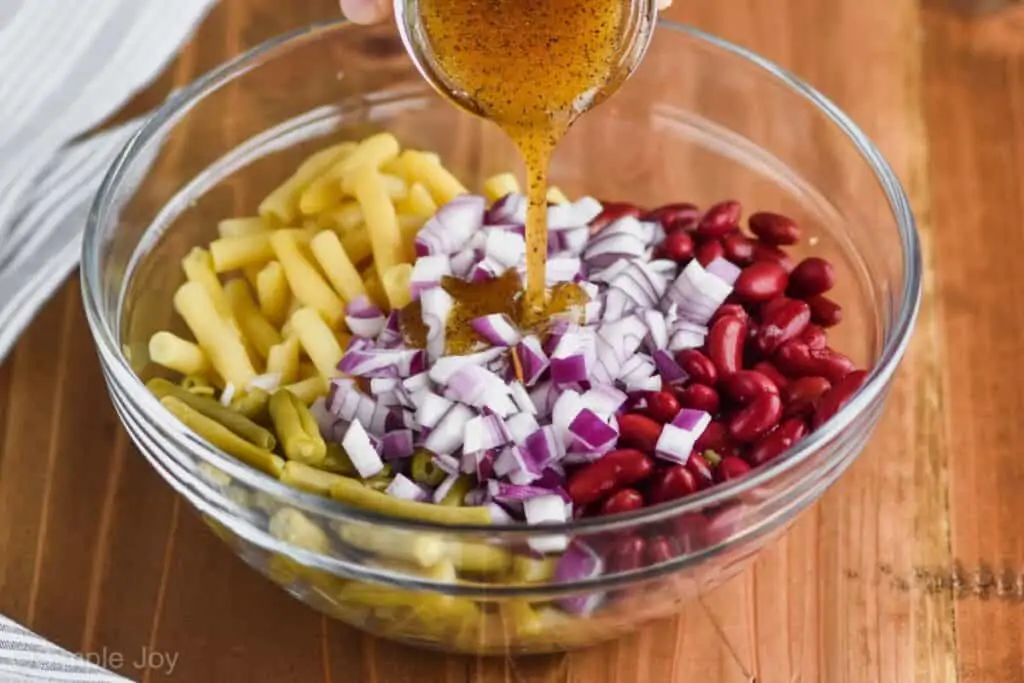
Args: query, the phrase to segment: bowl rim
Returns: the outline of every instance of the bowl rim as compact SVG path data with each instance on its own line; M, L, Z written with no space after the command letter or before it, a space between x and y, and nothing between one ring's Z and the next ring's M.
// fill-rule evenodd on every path
M86 315L108 382L117 382L144 416L164 425L173 447L187 450L236 480L293 507L327 518L381 524L389 528L455 533L483 534L525 538L537 533L593 534L654 523L726 503L783 475L807 460L824 444L839 436L857 417L883 395L907 348L921 303L923 270L921 247L910 203L896 174L872 141L835 103L789 71L751 51L693 27L660 18L660 30L669 30L746 61L795 92L819 111L848 138L875 175L893 213L902 249L903 282L900 289L901 305L876 362L866 380L841 409L819 429L806 436L783 456L743 477L681 499L620 515L572 520L563 523L529 526L524 524L450 525L400 518L346 505L336 500L301 491L244 464L198 437L178 422L147 389L133 369L114 336L114 323L104 313L100 257L103 247L98 230L114 207L113 200L130 166L149 142L196 102L247 70L271 52L355 25L342 19L317 23L277 36L214 68L167 98L131 137L107 171L88 214L83 242L80 274Z

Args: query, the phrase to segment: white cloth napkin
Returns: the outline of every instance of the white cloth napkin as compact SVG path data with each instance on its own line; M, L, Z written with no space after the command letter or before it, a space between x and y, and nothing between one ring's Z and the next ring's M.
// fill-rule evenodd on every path
M113 157L139 125L135 122L68 144L103 122L160 73L216 0L0 0L0 261L0 362L4 359L22 331L78 263L85 218L94 195ZM0 615L0 683L55 681L124 682L124 678L92 666Z

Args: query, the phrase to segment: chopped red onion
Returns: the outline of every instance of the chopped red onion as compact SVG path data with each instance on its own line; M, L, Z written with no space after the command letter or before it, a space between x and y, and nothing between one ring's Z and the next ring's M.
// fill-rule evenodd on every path
M392 377L378 377L370 380L370 393L376 396L389 393L393 393L400 384L400 380Z
M572 501L564 491L553 491L549 489L532 486L525 486L505 483L490 479L487 483L488 494L492 500L502 503L518 503L539 497L556 495L561 503Z
M678 363L671 352L663 350L654 351L653 358L656 366L664 382L673 385L680 385L688 379L688 375Z
M557 232L551 232L549 235L548 256L552 256L561 254L567 256L579 256L582 252L588 241L589 237L589 229L585 227L568 229Z
M464 436L465 426L475 415L473 410L463 404L455 404L451 408L431 431L424 442L424 448L436 454L449 455L458 450L461 445Z
M561 496L554 494L531 497L523 502L524 515L528 524L535 526L553 523L565 523L571 516ZM565 550L568 545L568 538L564 535L546 535L528 538L527 542L533 551L543 553L556 553Z
M479 487L468 491L464 497L464 504L468 506L480 506L490 502L487 489L483 487Z
M449 474L435 490L432 497L433 502L439 504L449 493L459 478L459 474L453 473L454 474Z
M412 455L414 450L413 433L411 429L398 429L385 433L381 439L381 452L384 459L392 460L406 458Z
M385 489L385 493L389 495L404 500L423 502L429 499L428 493L416 483L411 480L402 474L397 474Z
M236 393L236 388L234 384L230 382L227 382L219 400L222 406L229 406Z
M495 503L488 503L487 507L490 513L492 523L497 524L511 524L515 519L501 506Z
M626 216L614 222L589 241L583 253L583 257L589 267L596 269L604 268L621 259L632 259L640 257L645 253L647 246L644 236L644 229L635 218Z
M374 305L366 295L360 295L347 304L345 318L346 324L353 334L360 337L371 338L380 334L384 328L386 320L384 314L381 309Z
M674 261L667 259L655 259L647 263L649 269L653 272L667 279L671 280L676 277L678 269L678 264Z
M707 274L713 275L721 280L731 287L733 286L741 273L741 269L733 263L722 257L718 257L710 262L706 269Z
M444 356L437 360L431 367L429 371L429 377L434 383L444 386L448 385L452 377L459 371L465 367L474 365L481 366L502 356L505 350L501 348L491 348L483 351L471 354L454 356Z
M421 292L420 296L422 320L427 330L427 353L432 360L439 358L443 355L446 347L446 324L455 300L442 287L435 287Z
M362 420L367 426L367 430L374 436L382 436L386 431L388 419L391 414L392 407L377 401L374 402L372 411L366 419ZM357 419L361 413L357 410Z
M406 378L402 381L403 388L412 395L424 390L429 389L429 374L426 372L422 372Z
M401 345L403 339L400 324L400 316L399 311L395 310L390 312L386 319L384 327L378 336L376 342L376 346L383 348L393 348Z
M564 333L551 355L550 364L552 378L556 385L565 385L573 383L585 382L590 378L596 355L594 333L591 328L580 328L576 327Z
M544 418L550 416L554 403L557 398L558 394L552 382L550 380L537 384L530 392L530 398L536 409L536 413L539 417Z
M342 445L356 470L363 479L369 478L379 473L383 470L384 465L370 436L357 419L350 424L342 442Z
M453 254L461 249L483 225L486 203L483 197L471 195L462 195L453 199L439 209L436 214L427 221L417 234L415 246L417 256L426 256L436 254Z
M563 442L559 440L553 427L549 425L537 430L527 438L523 446L524 456L533 467L542 468L562 457L565 453Z
M471 269L468 278L472 282L482 282L494 279L503 274L508 269L499 263L488 258L484 258L475 264Z
M515 406L509 394L508 385L495 373L477 365L466 365L449 378L445 394L449 398L477 408L486 408L502 418L515 412Z
M470 325L474 331L489 343L495 346L508 347L519 342L522 335L506 314L490 314L470 320Z
M573 451L600 454L606 453L614 447L619 435L617 430L610 425L598 415L587 408L583 408L570 423L568 430L572 436Z
M582 275L582 261L577 257L564 257L560 258L549 258L546 263L546 284L549 286L564 282L572 282Z
M600 269L595 269L592 264L589 276L590 282L607 284L621 273L629 264L629 260L620 260L612 263L608 266Z
M704 345L706 337L708 333L708 328L680 317L670 325L670 336L668 345L668 349L673 352L677 352L684 349L695 348L700 348Z
M549 206L547 212L547 223L549 231L555 231L588 226L603 210L601 203L593 197L585 196L572 203Z
M396 376L405 377L423 371L426 363L425 354L419 349L374 349L368 348L359 350L350 350L346 352L339 364L338 369L345 374L360 377L387 377Z
M665 316L661 311L652 308L642 312L641 316L648 329L648 335L646 339L647 345L652 352L666 348L669 342L667 322Z
M656 221L641 221L645 242L649 245L661 244L665 236L665 231L660 222Z
M506 427L510 437L515 444L525 444L527 438L533 433L539 429L539 424L536 418L531 414L527 412L520 412L510 416L506 422Z
M432 255L418 258L415 263L410 280L410 291L412 300L418 300L423 291L440 286L441 278L452 274L451 259L445 255Z
M509 231L491 229L487 231L484 251L487 259L505 269L516 267L525 257L526 251L525 240L522 234Z
M453 406L453 402L439 395L432 392L426 392L416 412L415 417L417 423L423 431L428 431L436 427Z
M572 584L599 577L604 572L604 563L599 554L582 541L576 539L568 548L555 567L554 579L557 583ZM597 608L604 599L604 595L600 593L579 594L558 599L557 604L565 611L575 615L587 615Z
M580 404L584 407L605 418L612 416L626 403L628 396L611 384L596 383L580 397Z
M327 400L323 397L315 399L309 408L310 412L316 421L321 435L326 438L327 436L332 434L334 424L339 420L327 409Z
M558 396L552 408L551 418L552 426L562 454L564 454L566 448L572 441L569 427L571 423L583 408L580 394L573 390L565 390Z
M511 437L504 421L496 415L482 415L473 418L466 423L464 431L463 449L464 453L474 453L499 448L509 443Z
M510 390L510 394L517 409L522 412L532 415L536 415L536 408L533 403L529 393L521 383L517 381L510 381L508 385Z
M467 277L475 263L479 260L480 256L473 248L467 248L453 255L450 260L450 266L453 275L462 278Z
M688 409L683 409L670 424L664 425L656 446L656 455L661 458L682 464L686 464L697 440L702 434L710 422L711 417L707 412Z
M732 292L732 287L721 279L707 273L695 258L687 266L666 292L663 304L673 303L678 306L679 315L698 324L705 325Z
M431 459L434 464L448 475L457 475L460 471L460 461L453 456L449 455L433 455Z
M487 211L484 218L484 224L489 225L516 224L526 224L526 211L528 203L526 197L517 193L511 193L496 201Z
M534 335L526 335L513 349L523 374L523 384L528 387L534 386L547 369L551 363L543 350L539 338Z

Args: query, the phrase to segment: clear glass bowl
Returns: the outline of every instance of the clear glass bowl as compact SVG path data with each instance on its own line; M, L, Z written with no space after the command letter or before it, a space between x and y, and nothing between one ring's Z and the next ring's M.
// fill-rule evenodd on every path
M920 250L910 209L900 184L874 146L842 112L807 85L757 56L693 29L662 22L642 67L615 97L582 119L557 152L552 180L571 196L584 194L652 206L683 199L706 205L725 198L737 198L748 208L789 213L804 225L806 250L833 260L840 281L833 296L845 306L846 321L832 334L833 345L872 370L868 382L831 421L774 462L745 478L680 501L612 518L589 519L551 527L450 527L383 517L289 488L220 452L184 428L145 390L147 341L154 330L181 328L172 313L172 294L183 278L178 262L192 246L213 239L218 219L245 215L309 153L338 139L359 139L373 131L390 130L406 145L435 150L471 188L496 171L520 170L514 149L498 130L448 105L426 85L409 61L392 27L366 28L334 23L278 38L223 66L172 97L127 145L106 178L89 218L82 263L85 304L112 399L131 438L153 466L250 565L317 610L381 636L450 651L495 654L566 650L618 636L649 620L670 615L681 604L739 571L843 473L869 440L911 331L920 299ZM544 575L544 562L530 562L529 540L555 534L607 554L624 542L661 547L631 570L561 584Z

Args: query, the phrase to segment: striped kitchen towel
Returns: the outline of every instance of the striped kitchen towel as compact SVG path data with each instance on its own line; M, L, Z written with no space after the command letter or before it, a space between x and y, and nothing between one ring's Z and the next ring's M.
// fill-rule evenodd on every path
M135 121L80 140L81 136L101 124L162 71L216 0L0 0L0 362L42 305L57 290L78 262L86 214L110 162L138 127ZM89 663L0 615L0 683L80 682L121 683L128 680Z

